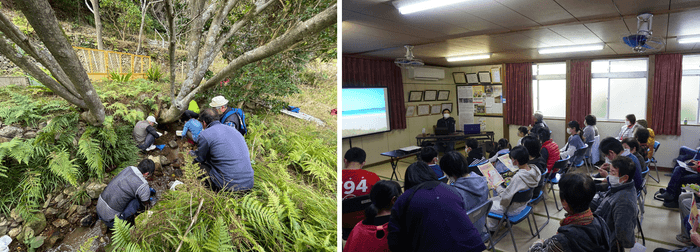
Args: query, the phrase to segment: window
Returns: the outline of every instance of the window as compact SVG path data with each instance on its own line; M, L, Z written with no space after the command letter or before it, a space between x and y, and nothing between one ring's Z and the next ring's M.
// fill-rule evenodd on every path
M687 119L689 124L698 124L698 118L700 95L700 55L684 55L682 63L683 69L683 73L681 85L681 108L680 117L681 123Z
M533 64L532 68L533 79L532 83L533 93L533 109L536 111L541 111L545 117L556 118L565 118L566 114L566 63L562 62L563 63L553 63Z
M591 113L599 119L617 120L624 121L627 114L634 114L637 119L643 119L646 115L647 85L648 58L635 58L637 59L605 60L592 61L591 66L592 72L591 95Z

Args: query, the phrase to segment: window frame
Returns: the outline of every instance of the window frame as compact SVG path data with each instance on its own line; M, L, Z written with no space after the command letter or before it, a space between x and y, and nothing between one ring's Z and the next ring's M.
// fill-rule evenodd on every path
M539 82L541 80L564 80L565 90L564 96L566 93L566 81L567 71L566 64L567 66L566 60L562 62L556 62L536 63L532 63L533 68L537 69L537 75L533 69L532 77L532 85L535 85L533 81L538 81L536 88L537 95L532 94L533 102L537 106L533 106L533 112L538 111L542 111L539 109L540 103L539 95L540 91L540 87ZM565 67L565 72L562 74L547 74L539 75L539 65L558 65L563 63ZM547 115L543 115L543 118L548 119L561 119L566 120L566 109L563 117ZM565 98L565 104L568 102Z
M687 125L700 125L700 92L698 95L699 98L696 99L696 109L697 107L696 116L696 120L691 122L690 120ZM698 76L699 78L697 85L700 85L700 69L689 69L687 70L682 70L682 78L685 76ZM684 126L683 122L683 118L679 118L680 120L681 126ZM700 56L696 56L696 57L700 57ZM679 111L679 115L680 117L680 113ZM686 56L685 54L684 57ZM682 86L681 89L682 91Z
M645 120L647 111L648 97L649 90L648 89L649 75L648 77L649 69L649 57L643 57L639 58L608 59L592 60L591 64L596 61L608 61L608 73L593 73L591 70L591 86L593 83L593 79L598 78L607 78L607 92L606 99L607 103L606 114L606 118L597 118L597 121L608 122L624 122L626 118L618 119L614 119L610 118L610 96L611 86L610 79L623 79L640 78L644 78L647 85L645 86L646 90L644 98L644 117L640 117ZM618 72L610 72L612 61L631 61L633 60L646 60L647 69L644 71Z

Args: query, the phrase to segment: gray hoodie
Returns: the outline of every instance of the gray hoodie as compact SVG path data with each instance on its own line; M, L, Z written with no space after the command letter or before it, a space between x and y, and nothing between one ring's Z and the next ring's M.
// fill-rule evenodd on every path
M469 176L458 178L452 185L459 193L465 205L465 209L468 211L480 205L488 200L488 184L486 178L480 176L473 172L471 172ZM486 231L485 220L486 216L474 223L473 225L478 229L483 241L486 237Z
M536 165L532 164L528 164L530 170L528 171L521 169L516 172L515 176L513 176L509 185L505 188L497 185L496 190L500 198L500 203L504 210L506 209L510 203L515 193L519 191L528 189L533 188L537 186L541 177L541 171ZM521 203L514 203L511 207L511 209L517 209L527 204L529 202L523 202Z

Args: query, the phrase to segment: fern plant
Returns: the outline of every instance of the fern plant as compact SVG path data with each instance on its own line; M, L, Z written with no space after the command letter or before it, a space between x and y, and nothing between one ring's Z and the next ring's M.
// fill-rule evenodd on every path
M131 79L132 73L122 74L115 71L110 71L109 74L109 79L116 82L121 83L127 82Z
M146 76L148 80L156 82L161 81L163 74L160 70L160 65L158 64L153 63L149 69L147 70L147 74Z

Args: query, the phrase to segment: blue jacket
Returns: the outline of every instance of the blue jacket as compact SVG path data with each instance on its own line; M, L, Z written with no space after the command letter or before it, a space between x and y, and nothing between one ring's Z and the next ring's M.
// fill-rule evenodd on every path
M246 190L252 188L254 184L254 172L250 160L250 156L246 142L242 135L234 128L224 125L217 121L213 121L208 127L199 134L198 144L198 148L196 152L197 157L194 161L209 164L212 168L209 174L213 183L222 188L226 187L232 190Z
M408 197L412 194L415 187L405 191L398 199L392 208L391 218L389 225L388 243L391 251L482 251L486 249L480 237L479 232L471 222L466 214L462 199L455 189L443 183L439 183L436 187L428 189L421 189L416 192L410 202L406 202Z
M429 165L435 173L439 180L445 176L441 168L438 164L432 164L434 165Z
M199 135L202 130L202 124L196 119L192 118L186 122L182 131L182 137L185 137L188 130L192 132L192 136L194 141L197 142L198 138Z

